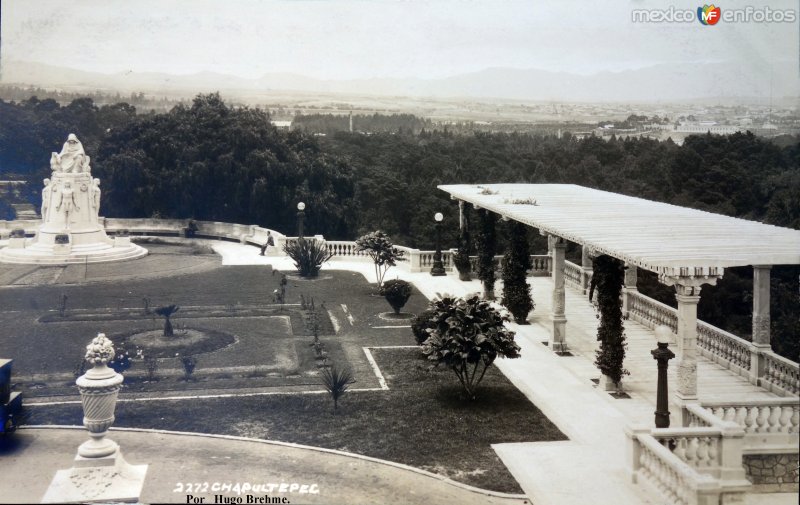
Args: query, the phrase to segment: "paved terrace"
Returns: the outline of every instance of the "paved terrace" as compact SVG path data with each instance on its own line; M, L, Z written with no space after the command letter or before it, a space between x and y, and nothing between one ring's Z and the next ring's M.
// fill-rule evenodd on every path
M655 407L656 364L648 351L656 346L652 331L631 319L625 323L629 346L625 364L632 374L623 380L630 399L615 399L591 382L600 375L593 364L597 321L593 308L579 289L566 289L566 342L573 356L558 356L542 343L550 340L552 283L549 277L531 278L536 306L527 326L514 325L523 356L515 360L498 360L497 364L510 380L571 439L563 442L501 444L494 447L532 502L538 505L592 503L613 505L663 503L630 482L624 427L635 422L652 426ZM154 439L152 433L129 431L114 433L131 464L151 463L142 500L177 502L171 486L182 475L209 475L209 479L239 481L262 478L266 471L277 478L316 479L327 486L326 496L300 498L295 502L356 503L458 503L525 503L520 498L492 496L398 466L327 451L271 445L258 441L231 441L213 437L163 434ZM77 444L86 437L77 430L22 430L22 438L28 446L0 475L0 488L7 489L16 482L26 482L25 496L33 502L41 497L54 470L68 467ZM741 377L700 356L698 385L700 401L774 399L776 395L753 385ZM426 272L412 273L396 267L388 275L411 281L428 299L444 294L465 295L480 291L479 281L462 282L452 273L445 277L432 277ZM224 242L212 243L227 265L268 264L279 270L293 270L292 260L284 257L260 257L256 247ZM797 503L797 493L750 494L745 496L745 503L762 504ZM331 262L324 269L345 269L359 272L375 283L373 265L363 260ZM670 390L675 391L674 366L670 370ZM672 405L673 418L677 415L676 405Z

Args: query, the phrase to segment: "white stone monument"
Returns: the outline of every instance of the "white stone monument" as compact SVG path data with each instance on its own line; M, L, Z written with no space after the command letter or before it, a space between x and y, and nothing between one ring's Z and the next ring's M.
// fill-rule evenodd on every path
M58 471L47 490L41 503L139 502L148 465L129 465L123 457L118 444L106 437L107 431L116 419L114 415L118 392L123 381L123 376L106 365L114 356L114 349L110 340L101 333L87 346L86 359L93 367L75 381L80 391L84 413L84 425L89 432L91 438L80 446L72 468Z
M113 240L106 235L99 216L101 192L99 179L91 177L90 157L86 155L80 142L74 134L69 134L61 153L52 153L50 161L52 177L44 180L41 209L42 223L34 240L23 242L24 247L8 247L0 250L0 262L34 264L54 264L87 263L124 260L138 258L147 254L147 250L127 240Z

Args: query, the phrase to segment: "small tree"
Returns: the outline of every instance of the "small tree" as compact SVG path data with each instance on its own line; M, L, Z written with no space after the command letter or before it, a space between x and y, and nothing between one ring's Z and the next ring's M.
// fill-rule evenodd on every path
M374 262L375 271L379 289L383 286L383 280L387 271L391 266L395 266L397 261L403 261L404 252L395 248L389 237L383 232L379 230L365 235L356 239L357 251L362 252L366 252Z
M483 282L484 292L484 298L488 300L494 300L495 270L494 258L496 247L495 217L493 213L481 208L478 212L480 227L476 240L476 245L478 253L478 277Z
M590 289L590 301L596 288L598 294L597 303L598 303L600 323L598 327L597 338L600 342L600 347L596 353L595 365L619 388L623 375L630 374L623 366L626 346L622 316L620 296L624 282L624 264L615 258L605 255L600 255L593 260L593 274Z
M528 313L535 307L531 295L531 288L527 281L527 272L533 267L528 249L527 228L523 223L515 221L510 225L509 248L503 259L503 268L502 272L503 286L502 304L508 308L517 323L526 325Z
M284 243L284 250L289 257L293 260L298 271L301 277L316 277L321 269L322 264L331 258L333 254L324 242L313 239L307 239L302 237L295 241Z
M394 310L395 314L400 314L400 311L407 302L411 295L412 291L411 284L403 280L394 279L385 282L382 291L387 301L392 307Z
M431 360L448 366L454 371L469 399L474 400L476 396L476 390L487 370L498 357L518 358L520 349L514 340L514 332L506 328L504 322L509 319L492 307L490 303L475 296L469 299L455 298L445 298L431 303L430 308L434 313L430 322L433 327L429 332L430 336L423 344L423 353Z
M348 368L340 369L335 365L328 368L323 368L322 373L323 384L331 396L334 402L334 416L338 409L338 401L348 390L350 385L354 382L354 377L352 373Z
M173 305L165 306L157 308L155 311L156 314L165 317L165 323L163 332L163 336L170 337L174 335L174 333L170 318L170 317L180 309L180 307L174 304Z

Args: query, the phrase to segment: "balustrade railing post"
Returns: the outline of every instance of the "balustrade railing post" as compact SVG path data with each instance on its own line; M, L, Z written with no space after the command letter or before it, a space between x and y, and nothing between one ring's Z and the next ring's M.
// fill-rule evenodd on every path
M641 434L649 433L650 429L647 425L625 425L624 430L626 438L626 452L625 465L630 474L631 482L637 483L637 473L641 466L640 462L642 449L641 444L637 438Z
M409 249L409 264L410 272L418 272L422 271L420 249Z
M750 367L749 382L760 387L765 373L766 363L764 353L765 351L772 350L768 344L766 346L753 343L750 353Z
M719 473L720 471L719 479L734 485L737 481L742 485L749 485L743 465L743 460L744 440L745 432L743 428L733 421L721 421L718 424L722 434L718 458L720 466Z
M638 271L637 267L626 263L624 278L623 297L623 302L622 311L625 316L629 317L632 303L631 299L632 297L632 293L638 293L637 283Z
M593 262L591 254L591 249L584 245L582 248L581 275L581 284L582 292L585 296L588 294L590 286L591 278L593 274Z

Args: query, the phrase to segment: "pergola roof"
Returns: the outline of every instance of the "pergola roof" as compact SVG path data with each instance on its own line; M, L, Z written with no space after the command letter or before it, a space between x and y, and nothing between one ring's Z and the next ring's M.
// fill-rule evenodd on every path
M590 248L663 275L682 276L721 275L724 267L757 265L800 264L800 231L775 226L569 184L484 184L480 185L439 185L439 189L450 193L452 197Z

